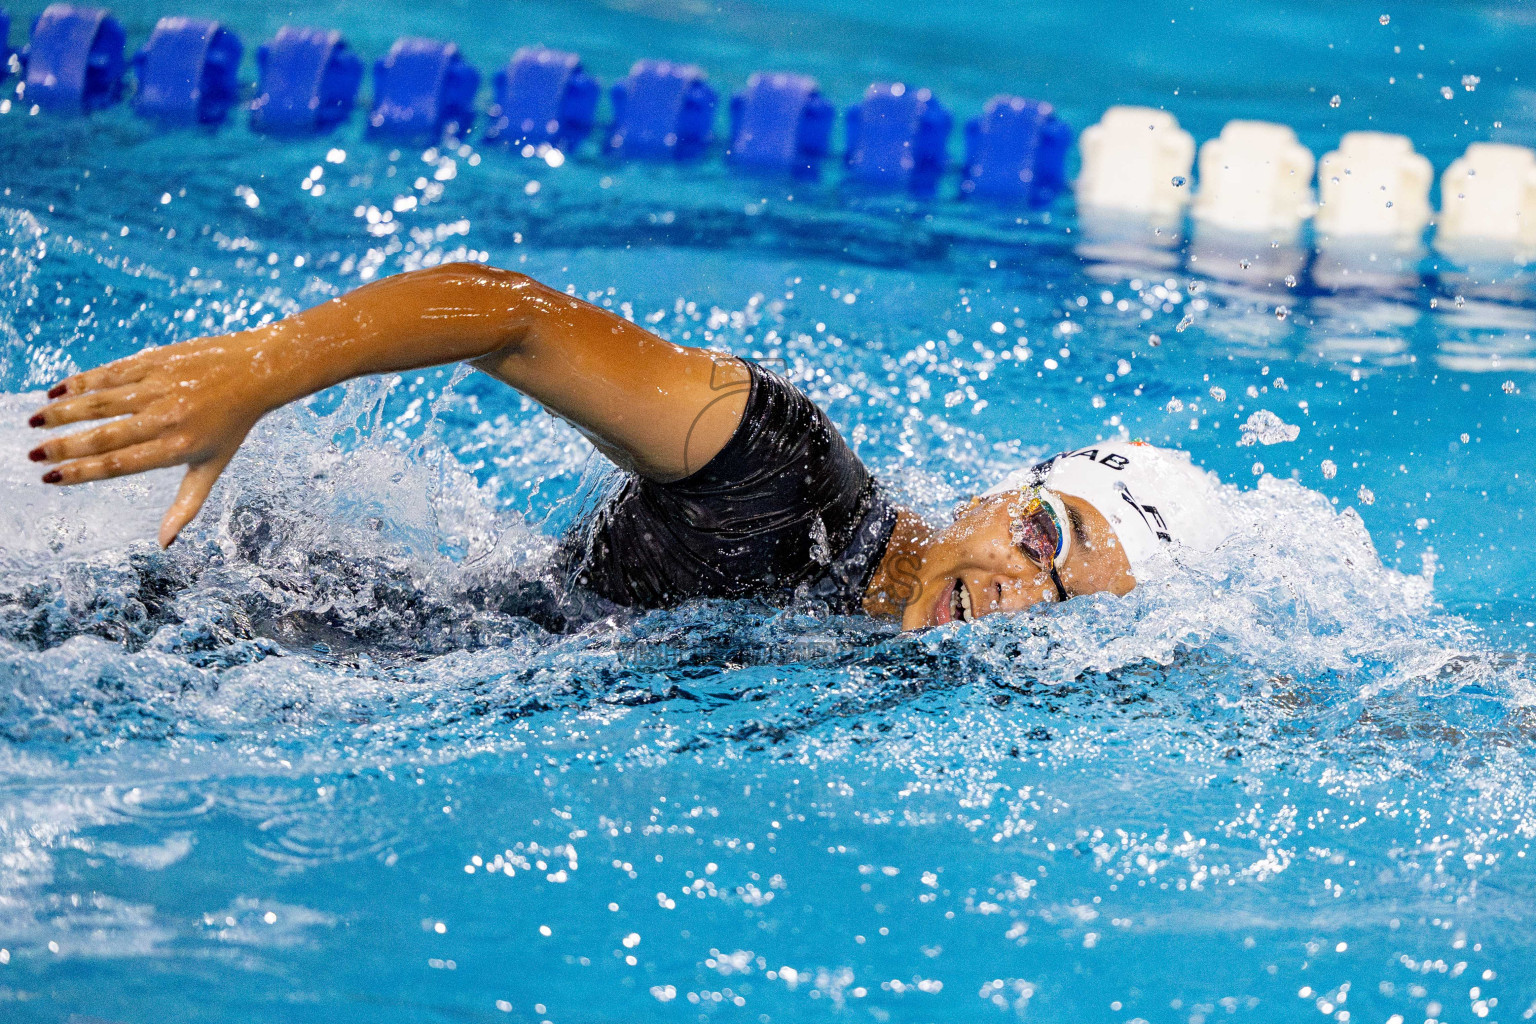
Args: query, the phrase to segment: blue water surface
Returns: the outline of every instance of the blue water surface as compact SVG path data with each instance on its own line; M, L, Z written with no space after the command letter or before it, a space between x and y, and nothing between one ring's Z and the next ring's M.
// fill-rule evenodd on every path
M1536 793L1531 428L1536 294L1521 268L1455 266L1426 253L1417 278L1363 291L1189 262L1190 250L1096 244L1065 200L1044 213L957 202L951 177L931 204L853 193L831 167L818 183L735 177L714 157L686 168L523 157L467 142L425 150L365 142L358 118L322 139L262 139L239 119L219 132L157 132L119 108L82 121L48 117L14 100L0 119L0 1019L11 1021L972 1021L1516 1021L1536 1016ZM174 473L58 491L37 485L25 420L58 376L156 344L255 325L393 272L465 258L519 269L618 310L674 341L718 346L778 365L824 405L870 465L936 521L1001 471L1095 438L1131 436L1184 447L1228 482L1241 529L1221 551L1135 593L913 634L808 608L709 602L561 627L538 585L553 541L612 476L575 432L492 380L453 367L355 383L263 420L192 529L167 553L151 543ZM1440 171L1473 140L1536 144L1529 5L1463 2L966 4L565 2L218 6L198 0L173 12L222 16L253 45L289 21L335 25L370 59L403 32L451 37L487 72L524 43L574 48L605 83L642 55L697 61L728 92L758 68L811 72L840 107L878 78L932 86L963 120L1003 90L1045 97L1079 130L1116 102L1168 107L1202 141L1235 116L1281 120L1319 155L1352 128L1406 132ZM1300 429L1294 442L1244 445L1243 423L1263 410ZM136 45L167 10L134 2L116 7Z

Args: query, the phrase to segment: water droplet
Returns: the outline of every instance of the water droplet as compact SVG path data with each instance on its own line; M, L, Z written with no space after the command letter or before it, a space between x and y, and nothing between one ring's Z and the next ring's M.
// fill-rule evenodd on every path
M1209 394L1215 401L1219 403L1224 401L1226 397L1226 390L1218 386L1214 386L1209 389Z
M1239 264L1242 269L1248 269L1251 265L1251 261L1246 258L1242 258L1244 259L1240 259Z
M1263 474L1265 468L1262 462L1255 462L1252 467L1252 472L1254 476L1259 476Z
M1170 183L1176 188L1181 187L1187 184L1187 179L1182 176L1173 176Z
M1458 294L1455 298L1455 306L1458 308L1463 308L1465 304L1464 296Z
M1336 94L1329 99L1329 106L1332 108L1338 108L1341 103L1341 99L1340 95Z
M1514 380L1507 380L1503 383L1502 388L1505 394L1515 394L1517 390Z
M1453 89L1449 86L1442 86L1440 91L1444 99L1449 100L1453 98Z
M1149 346L1154 347L1159 347L1162 342L1160 335L1154 333L1154 334L1149 335L1148 342Z
M1480 83L1480 77L1476 75L1468 74L1462 76L1461 83L1466 92L1473 92Z
M1181 333L1193 324L1194 320L1192 316L1186 316L1176 325L1176 331Z
M1389 200L1385 203L1386 208L1392 208L1393 206L1393 202Z
M1470 442L1470 437L1469 433L1463 432L1460 436L1460 442L1464 444Z
M1283 305L1277 305L1274 311L1274 314L1277 319L1283 321L1288 317L1290 311L1289 311L1288 307L1282 304Z
M1383 26L1387 26L1390 22L1390 15L1386 14L1382 14L1379 19L1380 24Z
M1298 282L1296 276L1293 274L1288 274L1284 279L1285 286L1295 288Z
M1336 476L1337 470L1336 464L1332 460L1324 459L1321 464L1322 473L1325 479L1332 479Z
M1365 505L1372 505L1375 499L1374 492L1362 485L1357 492L1358 500Z

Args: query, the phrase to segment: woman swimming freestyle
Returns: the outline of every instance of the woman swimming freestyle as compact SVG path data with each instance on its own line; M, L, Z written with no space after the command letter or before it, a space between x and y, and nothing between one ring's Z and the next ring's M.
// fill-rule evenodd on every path
M154 348L62 380L29 423L42 429L107 418L111 421L50 440L30 451L32 461L55 463L42 482L69 485L185 464L185 478L159 529L159 544L166 548L195 516L254 424L269 411L355 377L467 361L570 422L630 477L593 517L564 538L558 562L578 586L620 605L657 608L704 596L818 600L835 612L899 618L903 630L943 624L1101 591L1123 596L1166 561L1164 549L1177 543L1208 550L1221 540L1212 512L1215 483L1183 453L1119 440L1066 453L1014 475L963 507L949 526L938 529L891 499L809 397L760 365L725 353L673 344L614 314L513 271L457 262L386 278L267 326Z

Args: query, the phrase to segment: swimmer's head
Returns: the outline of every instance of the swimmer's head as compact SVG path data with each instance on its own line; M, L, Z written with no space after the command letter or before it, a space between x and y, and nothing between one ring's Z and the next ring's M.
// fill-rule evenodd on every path
M905 604L902 627L910 629L1027 608L1084 594L1106 592L1123 595L1170 564L1165 549L1178 544L1205 551L1214 548L1228 533L1214 476L1192 465L1188 454L1137 442L1109 442L1063 454L1013 475L959 511L954 522L929 542L917 571L913 597Z

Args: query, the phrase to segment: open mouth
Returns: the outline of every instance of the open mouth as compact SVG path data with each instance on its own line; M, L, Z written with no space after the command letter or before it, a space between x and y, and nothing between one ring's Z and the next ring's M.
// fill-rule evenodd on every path
M956 580L949 597L951 621L957 621L968 622L973 621L975 617L969 590L963 581Z

